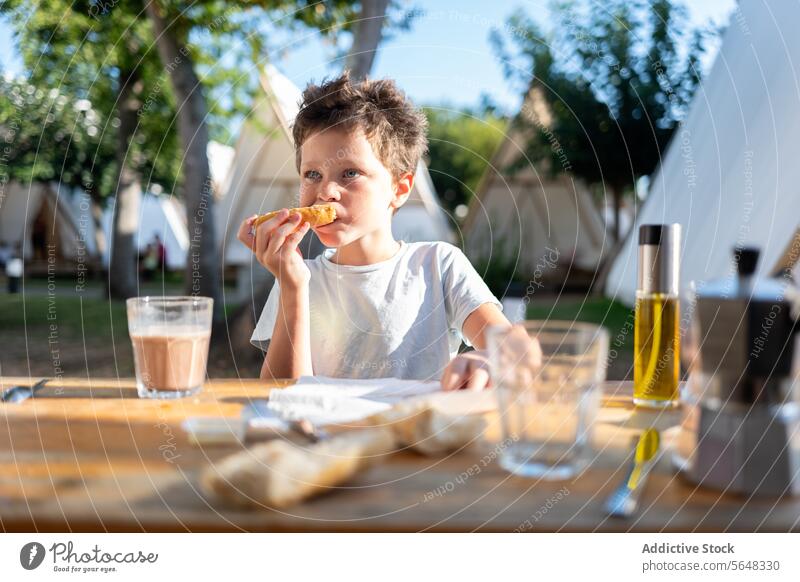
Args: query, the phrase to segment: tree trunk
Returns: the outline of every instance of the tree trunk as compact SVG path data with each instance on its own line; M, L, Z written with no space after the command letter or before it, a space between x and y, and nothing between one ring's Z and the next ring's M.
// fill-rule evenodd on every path
M97 256L94 262L94 272L98 273L103 270L103 257L105 256L108 243L104 232L103 223L103 209L98 201L92 198L92 216L94 228L94 239Z
M224 315L220 282L221 263L215 234L213 189L207 154L209 137L206 122L208 111L200 82L194 70L194 66L187 43L178 38L164 18L157 1L147 3L147 12L153 25L160 58L169 73L171 83L177 99L179 134L184 155L184 162L182 170L184 197L186 207L190 246L187 258L186 287L188 295L210 297L214 299L214 320L220 322Z
M371 71L377 49L381 40L384 21L389 0L362 0L360 18L355 25L353 44L347 57L345 67L350 70L351 78L358 80L364 79Z
M614 220L614 224L613 237L615 242L619 241L621 237L621 227L620 223L622 199L624 190L622 186L611 186L613 200Z
M116 150L118 174L114 208L111 250L109 262L109 273L108 290L111 297L117 299L125 299L137 295L137 266L138 250L135 239L139 226L141 195L141 181L138 172L132 169L128 154L129 147L138 123L137 113L141 104L139 98L142 88L138 73L133 71L121 71L117 111L120 121Z

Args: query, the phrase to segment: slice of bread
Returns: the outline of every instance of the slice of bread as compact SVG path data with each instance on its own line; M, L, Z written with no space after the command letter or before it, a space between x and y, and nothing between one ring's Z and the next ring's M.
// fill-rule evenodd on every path
M325 204L307 207L295 208L289 209L290 217L292 213L299 213L301 216L301 224L308 221L311 227L322 226L333 222L336 218L336 212L333 206ZM255 227L277 215L281 211L279 210L258 216L252 225Z

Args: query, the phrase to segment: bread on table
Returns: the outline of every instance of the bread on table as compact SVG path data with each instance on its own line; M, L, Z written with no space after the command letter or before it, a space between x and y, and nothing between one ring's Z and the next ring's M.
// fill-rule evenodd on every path
M370 426L387 427L391 429L396 439L397 448L408 448L422 454L431 456L448 453L467 446L480 438L486 427L486 420L479 415L459 416L447 415L421 400L412 401L395 404L391 409L371 416L366 420Z
M311 227L322 226L333 222L336 218L336 212L334 207L328 204L322 204L306 207L288 209L290 214L297 213L301 215L301 223L308 222ZM253 228L277 215L281 211L278 210L258 216L253 223Z
M485 420L478 416L450 416L436 410L426 403L409 401L395 405L392 409L372 416L365 420L365 427L337 433L329 439L307 446L300 446L283 439L276 439L237 453L206 469L201 478L202 489L235 505L244 506L282 508L323 493L346 482L363 469L380 460L386 455L400 449L410 449L428 455L443 454L465 447L480 437L485 427Z
M323 493L327 490L343 483L367 466L395 449L395 439L391 429L378 427L349 432L304 448L282 439L276 439L225 458L222 462L205 470L200 481L204 489L235 505L244 506L282 508Z

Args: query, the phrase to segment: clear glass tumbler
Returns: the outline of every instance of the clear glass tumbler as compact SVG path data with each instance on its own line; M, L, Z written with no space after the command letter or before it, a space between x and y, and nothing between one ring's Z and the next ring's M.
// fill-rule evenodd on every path
M132 298L127 301L128 326L133 347L137 389L140 398L154 398L169 399L185 397L196 393L201 389L205 379L213 310L213 299L204 297L177 296L173 297L146 297Z
M569 479L581 471L590 459L592 426L600 403L601 384L605 377L609 339L607 330L595 325L566 321L528 321L509 327L494 327L489 330L488 341L491 374L499 404L504 439L500 462L501 466L514 474L551 480Z

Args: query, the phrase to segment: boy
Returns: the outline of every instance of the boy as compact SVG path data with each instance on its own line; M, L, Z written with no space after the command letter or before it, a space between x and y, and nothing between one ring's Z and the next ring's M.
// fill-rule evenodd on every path
M492 325L509 325L498 301L460 250L444 242L407 243L393 239L391 218L410 196L417 164L427 147L426 120L391 80L369 80L353 84L346 73L336 79L307 87L293 129L297 167L301 177L300 205L331 204L338 215L333 223L313 229L327 250L314 260L304 260L297 246L311 226L286 209L253 229L254 216L243 222L237 237L254 252L258 261L274 275L276 280L250 342L266 351L261 378L295 378L304 375L362 378L395 377L427 380L440 378L443 389L482 389L490 383L485 354L487 328ZM456 356L462 338L477 350Z

